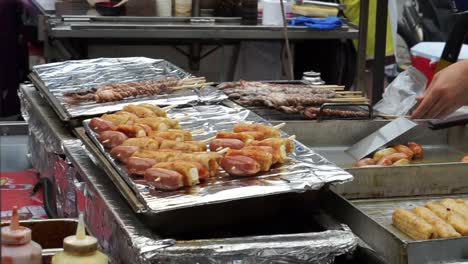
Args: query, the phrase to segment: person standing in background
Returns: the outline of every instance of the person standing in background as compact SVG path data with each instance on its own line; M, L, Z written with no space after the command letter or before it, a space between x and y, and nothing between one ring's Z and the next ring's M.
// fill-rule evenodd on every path
M21 1L15 0L1 0L0 3L0 59L0 117L5 117L19 114L20 110L19 100L17 95L20 79L20 49L18 43L18 37L20 32L21 22Z

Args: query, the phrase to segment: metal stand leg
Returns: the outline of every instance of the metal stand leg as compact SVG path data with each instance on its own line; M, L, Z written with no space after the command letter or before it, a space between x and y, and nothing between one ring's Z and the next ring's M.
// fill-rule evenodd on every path
M388 8L388 0L377 0L376 16L375 49L374 60L375 58L375 63L373 69L373 88L371 96L371 101L373 105L382 99L382 95L384 91L385 66L386 44L386 40Z
M369 0L360 0L360 7L359 30L359 34L357 54L356 82L356 90L363 90L365 86L365 76L366 58L366 54L368 27L369 5ZM368 92L369 95L369 91Z

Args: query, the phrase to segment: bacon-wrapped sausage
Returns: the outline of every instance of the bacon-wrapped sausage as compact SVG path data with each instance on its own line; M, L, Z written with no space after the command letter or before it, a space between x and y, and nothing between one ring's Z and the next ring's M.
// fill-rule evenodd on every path
M219 138L212 140L209 145L209 149L213 152L218 151L225 148L234 149L240 149L244 147L245 145L242 141L238 139L228 138Z
M198 168L193 163L189 162L180 161L177 161L173 162L164 162L158 163L153 166L155 168L161 168L176 171L184 176L184 186L193 186L199 183L199 179Z
M136 146L140 148L142 150L158 150L159 148L159 144L155 139L148 137L142 137L140 138L130 138L124 141L123 144L125 146Z
M162 123L166 124L167 128L166 130L169 129L179 129L180 127L179 123L177 120L168 118L158 117L147 117L143 118L140 118L134 121L137 123L144 123L149 125L152 126L154 130L160 131L160 130L153 127L153 123L154 124Z
M163 140L160 146L160 149L167 149L180 150L186 152L193 152L206 151L206 145L200 142L196 141L189 141L181 142L169 140Z
M238 133L225 131L220 131L216 136L216 138L221 139L237 139L245 143L246 144L248 144L254 140L254 137L251 135L246 134L242 133Z
M93 130L100 133L101 132L115 129L115 127L113 123L107 120L101 118L95 117L97 118L92 118L89 124L89 127Z
M151 110L145 107L138 105L131 104L124 106L122 110L132 113L141 118L155 116L154 112Z
M234 125L233 130L235 132L242 132L251 131L260 132L264 134L264 138L272 138L279 137L281 136L281 132L277 129L271 126L259 124L253 124L242 123Z
M270 168L272 164L273 159L272 154L263 150L259 149L251 148L247 149L243 148L245 149L235 150L229 150L226 155L229 156L246 156L251 158L257 161L260 165L261 172L262 171L268 171Z
M166 111L158 106L146 103L142 103L137 106L139 106L144 107L151 110L156 116L163 117L167 117L167 115Z
M124 163L126 163L128 158L130 157L141 148L137 147L139 146L127 146L121 145L113 148L112 149L110 152L111 156L116 159Z
M154 166L156 164L156 160L148 158L144 158L136 157L133 156L129 158L128 157L126 166L129 173L135 175L144 175L145 171L150 168Z
M255 160L249 157L245 156L238 156L234 155L232 156L228 156L224 157L221 161L221 166L228 174L241 177L246 176L252 176L260 172L260 164Z
M110 149L120 145L126 140L129 138L124 134L124 133L116 131L105 131L99 134L99 141L102 143L105 148L109 148Z
M114 129L117 131L121 132L125 134L129 137L133 138L138 137L145 137L147 136L145 128L140 125L136 124L138 125L119 125Z
M184 176L177 171L160 168L150 168L145 171L144 176L146 181L151 185L155 187L155 189L167 191L173 191L182 188L184 185L184 181L183 183Z

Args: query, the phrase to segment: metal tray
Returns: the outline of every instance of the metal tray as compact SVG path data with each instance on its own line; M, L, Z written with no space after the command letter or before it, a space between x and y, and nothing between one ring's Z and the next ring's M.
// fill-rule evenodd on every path
M92 102L87 102L76 105L67 104L62 93L93 88L104 84L159 79L170 76L180 79L192 76L180 68L165 60L140 57L132 57L130 58L103 58L73 61L68 61L35 66L29 77L41 94L54 109L62 121L68 121L81 117L92 116L121 109L123 105L135 102L146 102L160 105L187 104L202 101L211 101L222 100L228 97L215 89L183 89L170 94L143 96L132 98L127 98L117 102L98 103Z
M326 158L349 172L355 177L352 183L347 183L341 186L337 186L340 192L348 198L361 198L364 191L361 186L373 185L368 193L371 197L388 196L446 194L453 193L468 193L468 185L459 184L465 181L468 170L468 163L462 163L458 162L463 156L468 154L468 127L456 127L448 129L435 131L422 126L417 127L400 137L397 142L405 143L412 141L420 143L425 150L425 157L422 161L405 166L393 167L352 168L355 158L344 152L347 148L365 136L373 132L388 123L388 120L347 121L342 120L338 121L325 121L321 122L309 121L286 121L286 125L283 129L289 134L295 134L298 140ZM393 189L389 194L387 187L391 184L401 185L406 183L410 184L414 183L413 178L423 174L427 181L420 182L415 189Z
M273 168L270 172L262 174L256 177L242 178L233 178L225 174L220 174L215 178L203 184L173 192L163 192L153 191L146 186L137 183L129 177L124 167L112 159L99 142L95 134L87 125L87 121L83 121L84 129L76 129L77 134L82 140L93 157L101 163L106 171L114 180L120 190L126 197L136 212L142 212L149 211L153 213L158 213L235 201L251 198L258 198L281 194L303 192L307 190L317 190L326 184L332 182L341 182L353 179L351 175L340 169L303 145L296 141L296 150L283 166ZM217 105L215 106L200 106L191 108L175 109L171 110L172 116L177 116L183 113L189 113L192 121L182 122L182 127L191 130L203 128L207 133L198 136L205 138L215 135L217 131L230 129L233 124L246 121L260 123L266 122L252 112L239 107L235 109Z
M396 208L412 208L424 204L429 201L440 200L449 197L468 199L468 194L452 195L443 195L412 197L388 198L357 200L347 200L342 196L332 191L328 191L321 197L323 207L340 221L350 226L354 233L362 239L379 253L385 257L388 263L397 264L442 263L452 263L459 262L466 263L468 260L466 253L468 242L468 237L445 239L421 240L416 241L411 239L391 225L391 215ZM420 182L424 181L424 174L419 177ZM415 185L407 186L408 189L417 188Z
M71 219L46 219L44 220L32 220L20 221L20 225L30 228L32 231L32 240L33 240L42 246L42 263L47 264L51 263L52 256L61 251L62 251L63 239L68 236L74 235L78 224L77 220ZM3 222L2 220L1 226L4 226L8 224L8 222Z

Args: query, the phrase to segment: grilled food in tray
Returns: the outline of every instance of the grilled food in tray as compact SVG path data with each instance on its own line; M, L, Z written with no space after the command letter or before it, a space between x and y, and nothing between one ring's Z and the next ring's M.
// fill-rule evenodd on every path
M331 118L367 118L370 114L364 111L350 108L337 107L336 109L327 108L321 111L320 107L325 104L332 103L368 103L367 98L363 97L361 91L341 91L344 87L331 85L313 86L302 84L272 83L261 82L239 81L240 82L223 83L218 86L218 89L222 90L230 99L244 106L263 106L276 109L288 114L301 114L304 118L311 119L317 119L319 114Z
M199 141L193 140L191 131L181 129L179 120L168 117L165 111L157 106L146 104L126 105L122 110L112 114L106 114L90 120L89 126L98 136L99 141L113 158L124 164L129 174L143 176L147 183L159 190L173 191L183 187L190 187L205 181L209 178L217 176L221 169L235 177L255 176L261 172L267 172L276 164L283 164L287 158L294 150L293 138L281 138L280 128L266 125L241 123L233 125L233 131L219 131L215 137Z
M423 240L439 238L454 238L464 236L468 236L468 200L446 198L440 201L429 202L422 206L416 207L410 210L399 208L394 211L392 218L393 225L401 231L413 239L418 240Z

